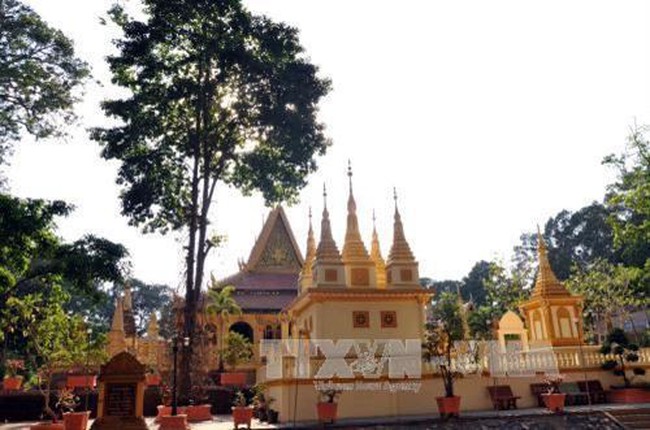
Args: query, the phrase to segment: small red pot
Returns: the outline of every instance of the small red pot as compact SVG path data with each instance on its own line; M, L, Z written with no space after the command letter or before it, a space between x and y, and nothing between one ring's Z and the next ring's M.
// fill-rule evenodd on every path
M441 417L444 419L452 417L452 416L459 417L460 405L461 397L457 396L453 396L449 397L437 397L436 399L439 412Z
M3 387L5 390L12 391L16 391L21 389L23 378L22 376L9 376L4 378L3 383Z
M187 419L190 422L194 422L207 421L212 419L211 408L211 404L204 404L200 405L192 405L186 407Z
M337 408L338 404L333 402L317 402L317 408L318 418L320 422L324 422L333 423L337 420Z
M550 394L542 394L546 406L548 409L556 413L562 413L564 409L566 394L560 393L554 393Z
M94 388L96 385L96 375L67 375L66 383L66 387L71 388Z
M253 413L253 407L233 407L232 411L233 423L236 430L240 424L245 424L250 430Z
M220 381L221 385L242 386L246 385L247 375L245 372L230 372L226 373L220 373Z
M158 430L189 430L190 428L187 422L187 415L183 414L180 414L175 416L164 416L160 417Z
M65 430L86 430L90 414L90 411L83 412L79 412L63 413L63 419Z
M146 374L146 382L147 386L157 386L161 384L162 380L162 379L161 375L157 374Z

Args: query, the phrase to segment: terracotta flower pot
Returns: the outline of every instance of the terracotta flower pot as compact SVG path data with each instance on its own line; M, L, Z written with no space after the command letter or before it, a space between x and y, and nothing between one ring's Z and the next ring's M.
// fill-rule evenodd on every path
M161 384L162 380L162 379L161 375L157 374L146 374L146 382L147 386L157 386Z
M245 424L249 430L250 428L253 415L253 407L232 407L232 412L233 422L236 430L240 424Z
M12 391L16 391L21 389L23 378L22 376L9 376L4 378L3 383L3 387L5 390Z
M452 416L459 417L459 414L461 397L457 396L450 397L437 397L436 399L439 412L441 417L444 419L452 417Z
M181 414L174 416L164 416L160 417L158 430L189 430L190 428L187 422L187 415L183 414Z
M190 422L195 422L211 420L212 419L211 408L211 404L204 404L200 405L194 405L186 407L187 419Z
M617 388L611 387L612 389L608 392L607 397L610 403L650 403L650 389L636 388Z
M96 375L67 375L66 383L66 387L71 388L94 388L96 385Z
M247 375L245 372L229 372L225 373L220 373L220 381L221 385L242 386L246 385Z
M49 422L47 423L40 423L32 425L28 428L31 430L65 430L65 427L63 423L53 423Z
M320 422L334 423L337 418L337 408L338 404L333 402L317 402L317 408L318 418Z
M543 394L543 398L546 406L548 409L554 412L559 413L563 412L566 398L566 394L560 393L553 393L551 394Z
M64 413L63 418L65 430L86 430L88 424L88 420L90 415L90 411L83 412L78 412Z

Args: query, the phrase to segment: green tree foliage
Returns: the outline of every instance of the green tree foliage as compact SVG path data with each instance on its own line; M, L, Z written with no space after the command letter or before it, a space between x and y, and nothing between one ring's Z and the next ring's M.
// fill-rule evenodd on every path
M633 379L628 376L627 372L631 363L638 362L639 358L638 354L639 346L629 341L628 337L622 329L616 328L611 331L608 335L600 350L601 354L606 355L613 355L615 359L609 359L604 362L602 366L604 370L612 370L615 375L623 378L625 387L630 387ZM639 367L631 369L635 375L645 375L645 370Z
M294 199L308 176L316 168L315 155L323 155L329 143L324 134L324 126L316 120L318 102L330 89L329 81L316 77L317 69L307 60L296 29L250 13L236 0L143 0L145 19L140 21L127 15L121 7L115 5L110 12L111 20L121 28L123 35L116 43L119 53L108 59L114 82L130 91L128 97L103 102L104 112L120 122L114 127L94 130L92 137L103 145L103 157L121 161L117 182L123 186L121 196L123 213L146 231L184 230L187 236L184 331L187 336L195 331L197 304L203 280L206 256L215 245L209 230L209 214L218 182L234 186L247 194L259 190L268 202ZM187 394L189 387L191 344L182 358L183 390Z
M640 269L621 265L615 265L603 259L599 259L583 270L576 267L575 272L566 283L567 288L573 293L582 295L585 299L583 304L585 324L588 332L593 335L598 335L602 336L613 328L615 316L625 319L629 317L629 310L641 305L647 305L647 297L643 296L642 292L636 291L635 285L639 285L639 280L642 274Z
M20 137L21 132L25 131L39 138L62 135L64 125L75 119L73 106L78 100L77 90L89 75L89 70L86 64L75 56L72 41L61 32L49 26L30 8L17 0L1 0L0 5L0 164L4 161L11 143Z
M489 279L491 271L491 263L483 260L481 260L474 265L466 277L464 277L462 281L461 294L464 300L467 301L471 299L476 306L479 306L485 303L486 297L486 287L485 283Z
M230 367L231 370L234 370L236 366L249 362L253 356L253 346L249 340L240 333L233 332L229 332L225 338L225 346L221 352L221 360Z
M98 295L94 288L98 282L121 281L128 253L123 246L92 236L87 236L72 243L62 242L55 234L55 217L67 215L72 208L61 201L49 202L41 200L21 199L0 193L0 235L3 239L0 245L0 339L4 340L3 355L7 348L24 352L27 333L31 326L40 322L39 318L46 316L38 309L56 306L62 307L69 302L71 296L85 296L92 300Z
M422 347L423 353L423 358L437 364L443 380L446 398L454 396L454 378L460 375L452 368L452 356L455 350L455 346L454 342L463 340L463 323L457 295L452 293L445 293L440 294L432 308L430 321L426 325L425 335Z
M468 315L468 322L472 336L476 338L492 339L494 326L504 313L509 310L518 312L518 304L528 296L530 289L530 275L528 271L516 266L509 270L501 262L490 262L489 273L483 284L485 288L485 303L477 307Z
M160 284L148 284L132 277L129 281L133 292L133 308L137 331L141 335L145 333L152 313L160 313L161 317L160 324L162 326L166 325L167 319L171 319L172 294L173 292L169 286Z
M570 277L573 264L583 269L598 259L604 259L613 263L621 262L621 252L615 247L613 242L614 232L609 223L610 210L600 203L595 202L574 212L563 210L547 221L544 227L543 236L548 248L549 261L558 279L564 280ZM521 242L514 250L514 260L517 267L529 269L536 266L537 258L537 233L526 233L521 235Z
M636 127L631 130L628 140L628 150L620 156L611 155L605 158L603 163L615 169L618 175L617 181L609 186L606 201L612 213L610 220L614 230L616 244L623 247L627 263L638 267L643 267L650 256L650 144L646 137L648 127Z
M85 329L85 325L79 316L69 316L57 302L33 307L32 312L39 314L37 317L38 323L29 325L26 332L28 356L31 361L32 368L37 370L37 386L44 396L45 413L54 419L58 418L50 406L50 396L54 373L73 367L83 367L87 364L97 364L104 359L104 344L91 339Z
M218 324L219 336L223 337L225 329L225 322L229 316L242 315L242 309L237 303L233 296L235 290L234 286L219 286L218 282L211 274L211 285L207 293L208 302L205 311L210 315L216 315ZM225 359L223 357L223 352L224 342L221 342L222 348L219 352L220 356L219 365L222 370Z

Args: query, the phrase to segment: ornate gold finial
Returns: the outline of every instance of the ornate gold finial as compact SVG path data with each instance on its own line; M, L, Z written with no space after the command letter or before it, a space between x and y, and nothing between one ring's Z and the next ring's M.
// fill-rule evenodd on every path
M133 306L131 287L129 282L126 282L124 286L124 293L123 304L124 310L132 310L132 306Z
M381 289L386 288L386 265L385 261L382 256L377 232L376 227L376 219L375 210L373 209L372 217L373 225L372 240L371 244L370 259L375 263L376 271L377 287Z
M569 296L570 294L557 278L552 269L547 254L547 247L538 224L537 228L538 250L538 264L539 262L537 277L533 291L533 295L542 297L553 296Z
M345 240L342 252L343 262L359 261L369 262L369 256L360 234L356 212L356 203L353 195L351 162L348 159L348 171L349 187L348 210L346 231Z
M308 233L306 254L304 264L300 276L300 285L303 291L304 290L313 286L313 278L312 280L313 272L312 267L316 254L316 248L312 225L312 211L310 205L308 214L309 220L309 228Z
M352 192L352 177L353 173L352 172L351 161L352 160L348 159L348 168L347 175L349 179L349 183L350 195Z
M394 226L393 244L390 250L388 259L389 263L394 261L407 262L415 262L415 259L406 240L401 219L398 208L397 199L398 201L396 188L394 188L393 196L395 203Z
M323 261L336 262L340 262L341 257L335 242L332 236L331 227L329 219L329 214L327 208L327 193L326 186L324 183L323 188L324 208L321 223L321 236L316 253L316 259Z

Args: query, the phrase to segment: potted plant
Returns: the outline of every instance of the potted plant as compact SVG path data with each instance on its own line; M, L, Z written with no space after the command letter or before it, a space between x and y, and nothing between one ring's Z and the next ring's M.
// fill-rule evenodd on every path
M64 388L59 391L58 401L56 405L62 414L65 430L84 430L87 428L90 411L76 412L74 411L79 405L79 397L75 395L72 389Z
M560 392L560 385L564 379L563 375L557 375L550 375L545 378L544 382L547 386L547 393L543 394L542 395L545 404L548 409L556 413L563 413L566 398L566 394Z
M56 429L64 429L64 424L59 422L60 417L50 406L50 400L52 392L52 383L53 375L63 369L67 369L87 353L92 352L99 354L103 353L103 346L99 343L89 343L88 337L83 329L84 324L80 317L69 316L62 307L52 304L41 309L43 317L38 324L32 324L26 336L34 369L38 369L36 386L44 397L44 414L50 418L51 422L33 425L29 428L33 430Z
M212 419L211 409L211 405L208 401L208 394L202 385L195 385L191 388L189 404L185 409L187 416L187 420L191 422L207 421Z
M609 358L602 365L603 370L612 370L614 375L622 377L623 381L623 386L611 386L611 390L608 394L609 401L615 403L637 403L650 402L650 391L642 388L633 386L633 381L635 377L645 374L645 369L638 367L631 367L631 363L636 363L639 359L638 353L639 347L635 343L630 342L625 332L619 328L615 328L608 335L599 352ZM627 373L632 371L632 377Z
M16 359L7 359L5 362L5 374L3 382L3 389L11 391L16 391L20 389L22 385L23 380L23 376L17 373L25 369L24 360Z
M268 420L267 413L267 400L264 392L265 388L265 384L259 383L252 387L253 399L254 417L258 419L263 422L265 422Z
M337 402L338 398L341 394L341 391L331 389L333 390L326 390L320 391L320 400L317 404L317 408L318 418L320 422L327 423L334 423L337 418Z
M235 289L233 285L224 286L220 285L216 278L211 274L211 284L207 292L207 303L205 310L207 314L215 316L217 320L217 325L220 329L219 337L222 339L218 353L219 357L219 371L224 372L224 362L223 351L226 345L225 338L228 337L224 334L226 322L232 315L237 316L242 315L242 309L237 303L233 296Z
M443 381L445 396L436 398L440 416L444 419L459 415L461 397L454 394L454 380L462 375L453 368L452 357L456 354L455 342L462 340L464 335L463 322L457 297L450 293L443 293L432 310L432 320L426 326L424 341L422 346L423 358L438 368Z
M235 395L232 410L232 416L235 429L237 429L240 424L245 424L249 430L250 428L253 415L253 407L249 405L247 400L244 394L241 390L238 390Z
M147 386L158 386L160 385L162 381L162 377L161 376L156 370L154 366L149 366L147 370L146 377L146 382Z
M231 385L242 386L246 384L246 372L235 372L236 367L242 364L249 362L253 356L253 347L250 341L240 333L230 332L226 337L225 342L225 347L222 351L221 356L222 360L229 368L230 372L221 374L221 385Z

